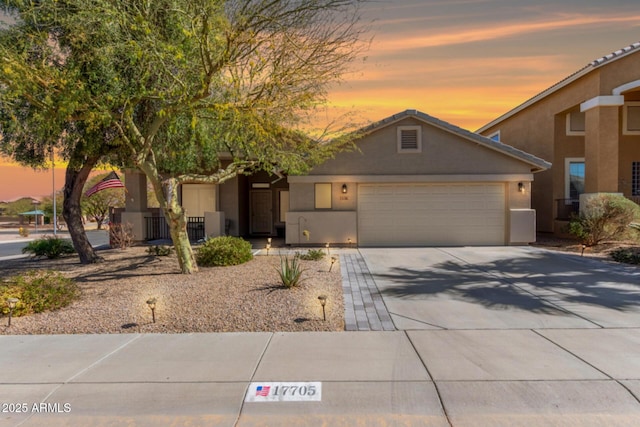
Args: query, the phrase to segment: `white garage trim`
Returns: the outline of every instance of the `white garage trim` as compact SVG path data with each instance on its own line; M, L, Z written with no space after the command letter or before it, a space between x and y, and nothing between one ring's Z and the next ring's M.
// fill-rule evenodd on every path
M503 245L506 241L505 183L426 184L422 182L411 184L359 184L358 189L358 241L360 246L449 246L472 245Z

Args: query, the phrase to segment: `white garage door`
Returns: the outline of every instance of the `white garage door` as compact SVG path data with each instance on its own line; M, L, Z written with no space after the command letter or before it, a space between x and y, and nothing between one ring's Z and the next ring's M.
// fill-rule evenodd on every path
M445 246L468 245L501 245L505 243L505 203L504 184L428 184L374 185L361 184L358 189L358 238L360 246Z

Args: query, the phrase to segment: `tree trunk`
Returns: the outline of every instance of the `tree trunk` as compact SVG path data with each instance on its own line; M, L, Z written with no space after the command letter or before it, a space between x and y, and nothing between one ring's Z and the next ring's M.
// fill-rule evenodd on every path
M80 202L84 186L88 178L90 172L100 158L97 157L84 160L80 168L72 166L76 163L72 160L67 167L65 177L63 209L63 216L66 222L74 247L78 253L81 264L87 264L99 262L104 260L94 250L89 241L85 231L82 219L82 212Z
M163 211L168 224L181 271L184 274L191 274L198 271L196 260L190 243L186 227L187 223L185 212L178 201L177 192L178 184L170 178L166 191L167 196L166 207Z

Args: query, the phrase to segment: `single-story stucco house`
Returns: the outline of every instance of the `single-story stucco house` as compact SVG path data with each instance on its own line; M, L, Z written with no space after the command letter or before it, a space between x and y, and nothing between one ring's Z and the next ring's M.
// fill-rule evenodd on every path
M532 205L538 215L538 231L563 233L569 220L592 195L600 193L618 193L640 204L640 41L595 60L579 70L479 129L478 133L503 142L551 161L554 167L537 175L532 191Z
M552 166L546 161L505 144L463 129L415 110L406 110L360 130L355 150L342 152L315 168L307 175L282 177L260 173L250 176L239 176L220 185L183 185L181 196L189 217L197 218L206 235L265 236L284 236L287 244L331 244L369 246L437 246L525 244L536 240L535 211L531 209L531 184L535 174ZM128 192L126 209L121 220L133 224L135 235L150 239L150 217L159 217L159 213L150 214L146 206L146 184L143 175L129 170L126 180Z

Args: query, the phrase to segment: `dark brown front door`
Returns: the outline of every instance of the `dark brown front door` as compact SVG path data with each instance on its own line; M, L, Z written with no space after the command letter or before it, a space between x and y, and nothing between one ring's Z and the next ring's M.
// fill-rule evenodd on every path
M252 190L250 196L251 201L250 206L250 213L251 217L250 226L250 234L271 234L272 232L273 221L272 216L272 194L271 190Z

